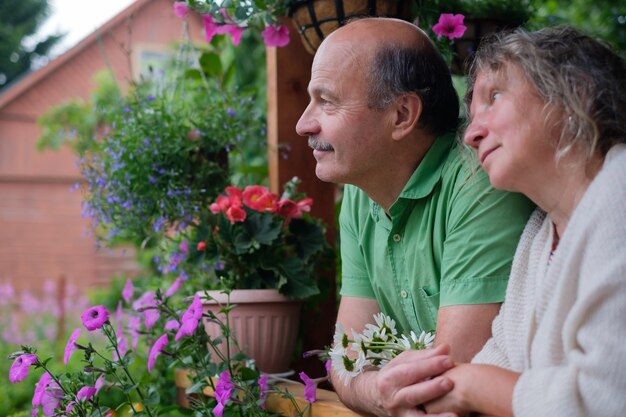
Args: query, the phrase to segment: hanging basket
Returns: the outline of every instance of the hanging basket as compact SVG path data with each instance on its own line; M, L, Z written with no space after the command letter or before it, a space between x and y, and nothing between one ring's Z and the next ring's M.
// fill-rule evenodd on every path
M289 14L302 38L303 43L307 51L313 55L325 37L352 18L368 16L393 17L405 19L410 19L410 0L295 0L292 4Z

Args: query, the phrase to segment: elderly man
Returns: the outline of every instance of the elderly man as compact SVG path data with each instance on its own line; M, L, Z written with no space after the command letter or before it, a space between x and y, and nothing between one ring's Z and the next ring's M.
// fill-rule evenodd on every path
M395 19L369 18L354 21L332 33L322 44L315 56L309 85L310 103L297 124L297 133L307 137L317 162L316 174L321 180L346 184L340 218L342 269L342 294L337 321L349 330L362 331L375 313L381 311L391 316L401 332L436 329L436 349L404 353L380 371L367 371L344 385L334 374L333 381L340 398L346 405L364 414L405 416L422 415L417 405L452 389L450 381L440 377L417 383L452 366L452 361L468 362L489 338L491 323L503 300L513 254L520 235L533 207L531 203L520 195L493 190L483 172L476 168L455 141L459 105L448 68L431 40L415 25Z

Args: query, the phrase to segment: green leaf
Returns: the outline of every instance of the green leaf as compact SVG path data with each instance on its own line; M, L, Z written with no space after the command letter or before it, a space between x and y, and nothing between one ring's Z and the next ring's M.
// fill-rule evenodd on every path
M254 212L248 213L248 217L246 220L246 225L251 236L257 241L265 245L271 245L274 240L278 237L282 226L281 221L277 219L270 213L265 213Z
M215 53L209 52L204 52L200 58L200 65L203 71L208 75L212 77L221 77L223 73L221 61L219 55Z
M190 387L185 390L186 395L187 394L191 394L201 392L206 385L206 382L202 381L194 384Z

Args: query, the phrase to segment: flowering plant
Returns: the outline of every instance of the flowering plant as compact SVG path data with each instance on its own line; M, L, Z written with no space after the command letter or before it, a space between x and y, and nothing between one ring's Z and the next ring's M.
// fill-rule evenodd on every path
M179 17L184 19L191 9L202 15L207 42L209 42L215 34L229 34L233 40L233 44L237 45L244 30L249 28L260 32L266 45L281 47L289 44L289 29L278 22L278 18L287 15L291 0L276 0L254 1L232 0L223 1L213 0L186 0L174 2L174 12Z
M190 231L187 260L189 264L212 265L221 288L234 289L275 289L288 297L305 298L319 293L314 274L316 262L326 258L332 253L325 239L324 228L319 220L313 219L309 214L313 200L295 192L300 179L294 178L284 186L285 191L281 197L258 185L248 186L243 189L232 186L226 187L226 195L220 195L210 207L210 212L202 215L199 224Z
M398 335L395 325L395 321L382 313L374 315L375 324L367 323L363 333L358 333L353 330L351 340L341 324L337 324L333 342L333 347L327 352L332 362L332 367L345 384L352 378L363 372L365 368L371 366L380 368L384 366L392 359L405 350L415 349L419 350L431 347L435 337L434 333L422 331L418 337L412 330L408 335Z

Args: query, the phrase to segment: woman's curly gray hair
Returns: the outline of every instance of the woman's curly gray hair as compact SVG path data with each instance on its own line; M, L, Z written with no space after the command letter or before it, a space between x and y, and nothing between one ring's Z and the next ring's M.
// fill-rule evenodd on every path
M626 65L623 59L602 43L570 27L554 27L531 32L520 29L510 32L496 34L482 43L475 55L468 74L468 88L464 104L469 107L477 74L482 70L499 71L507 64L514 64L519 68L549 108L560 110L563 117L559 124L561 131L557 146L557 158L576 146L585 150L588 158L598 151L604 156L613 145L626 142Z

